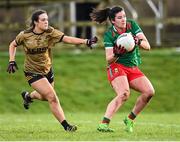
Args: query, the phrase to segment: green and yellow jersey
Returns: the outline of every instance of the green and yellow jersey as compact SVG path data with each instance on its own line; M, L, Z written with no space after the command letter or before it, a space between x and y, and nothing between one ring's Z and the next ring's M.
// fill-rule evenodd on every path
M137 65L141 64L141 59L139 51L139 46L135 46L134 50L130 52L128 52L120 56L118 60L117 59L116 63L124 64L123 65L131 67L134 66L139 66ZM105 31L104 38L104 44L105 48L111 48L115 46L115 44L116 40L121 33L118 32L112 24L111 28L110 26L106 32ZM132 33L132 35L137 35L138 33L142 33L142 30L141 29L135 21L131 19L127 19L126 31L123 31L127 33Z
M65 34L58 30L53 28L54 27L49 27L47 30L40 34L37 34L35 33L31 30L26 30L21 32L16 36L15 40L18 46L21 45L22 45L25 52L24 71L33 73L45 75L46 74L49 72L52 65L51 51L51 47L55 45L57 43L61 41L64 35Z

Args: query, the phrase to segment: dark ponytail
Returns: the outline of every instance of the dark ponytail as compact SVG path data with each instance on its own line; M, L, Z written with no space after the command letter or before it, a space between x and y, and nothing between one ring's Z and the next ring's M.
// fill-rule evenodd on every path
M109 14L110 8L106 8L106 9L99 10L95 9L94 8L91 14L90 12L90 16L92 20L98 23L102 23L107 20L107 19L109 16Z
M114 20L115 16L118 12L120 12L124 10L122 7L114 6L116 7L102 9L102 10L93 9L92 13L90 13L90 18L91 16L92 21L94 21L98 23L102 23L106 21L108 17L110 21L113 20Z

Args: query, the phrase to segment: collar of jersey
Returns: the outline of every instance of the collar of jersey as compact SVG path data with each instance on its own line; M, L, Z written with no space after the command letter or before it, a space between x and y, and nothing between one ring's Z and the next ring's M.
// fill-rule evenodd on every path
M114 25L112 26L114 31L119 34L125 33L126 32L126 28L125 31L120 32L116 29Z
M44 33L46 31L44 31L41 33L35 33L33 30L32 32L36 35L40 35Z

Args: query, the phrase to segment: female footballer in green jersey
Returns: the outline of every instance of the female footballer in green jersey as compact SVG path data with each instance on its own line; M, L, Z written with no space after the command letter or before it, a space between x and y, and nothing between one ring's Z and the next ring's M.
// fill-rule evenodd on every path
M122 7L117 6L112 8L107 8L100 10L94 9L90 15L92 20L98 23L102 23L109 19L112 25L107 30L104 35L104 42L106 58L108 65L107 69L108 79L110 82L112 87L115 91L116 95L112 101L108 105L104 116L102 121L98 126L97 130L104 132L112 132L113 130L108 126L113 116L122 105L130 96L130 88L131 88L141 93L142 94L138 97L134 107L130 113L126 118L125 116L124 122L126 126L126 131L131 132L133 131L133 122L136 117L143 109L147 104L155 92L153 87L151 83L147 77L141 72L138 66L141 62L140 54L139 51L139 47L146 50L150 50L150 46L148 41L141 29L135 21L127 18L125 12ZM127 52L123 47L117 47L115 43L118 36L125 32L130 33L134 36L135 42L135 46L132 52Z
M57 43L62 41L63 42L73 44L85 44L91 48L91 45L97 42L97 38L95 37L91 39L84 39L68 36L60 31L49 26L48 21L48 16L46 11L42 10L38 10L33 13L31 19L31 23L29 28L19 33L14 40L10 43L9 50L9 63L7 71L10 73L14 73L18 69L15 61L16 47L22 45L25 53L24 72L26 78L31 87L35 90L30 93L26 91L22 92L22 96L24 103L24 108L28 109L31 102L35 99L48 101L51 110L53 114L56 118L62 125L66 131L76 131L77 127L75 125L71 125L67 122L62 108L59 102L58 98L54 89L54 77L52 69L51 56L51 48Z

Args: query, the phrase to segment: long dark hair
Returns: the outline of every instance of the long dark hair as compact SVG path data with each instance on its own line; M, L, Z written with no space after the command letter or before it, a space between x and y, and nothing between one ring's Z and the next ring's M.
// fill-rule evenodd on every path
M34 11L31 17L31 19L30 23L28 27L29 27L28 30L29 31L33 30L35 27L35 22L34 24L35 20L37 23L39 19L39 15L43 14L44 13L48 13L44 10L40 10L42 9Z
M114 6L116 7L101 9L102 10L93 9L92 13L90 13L90 18L91 16L92 21L94 21L98 23L102 23L106 21L108 17L110 21L114 20L115 16L118 12L120 12L124 10L123 8L119 6Z

